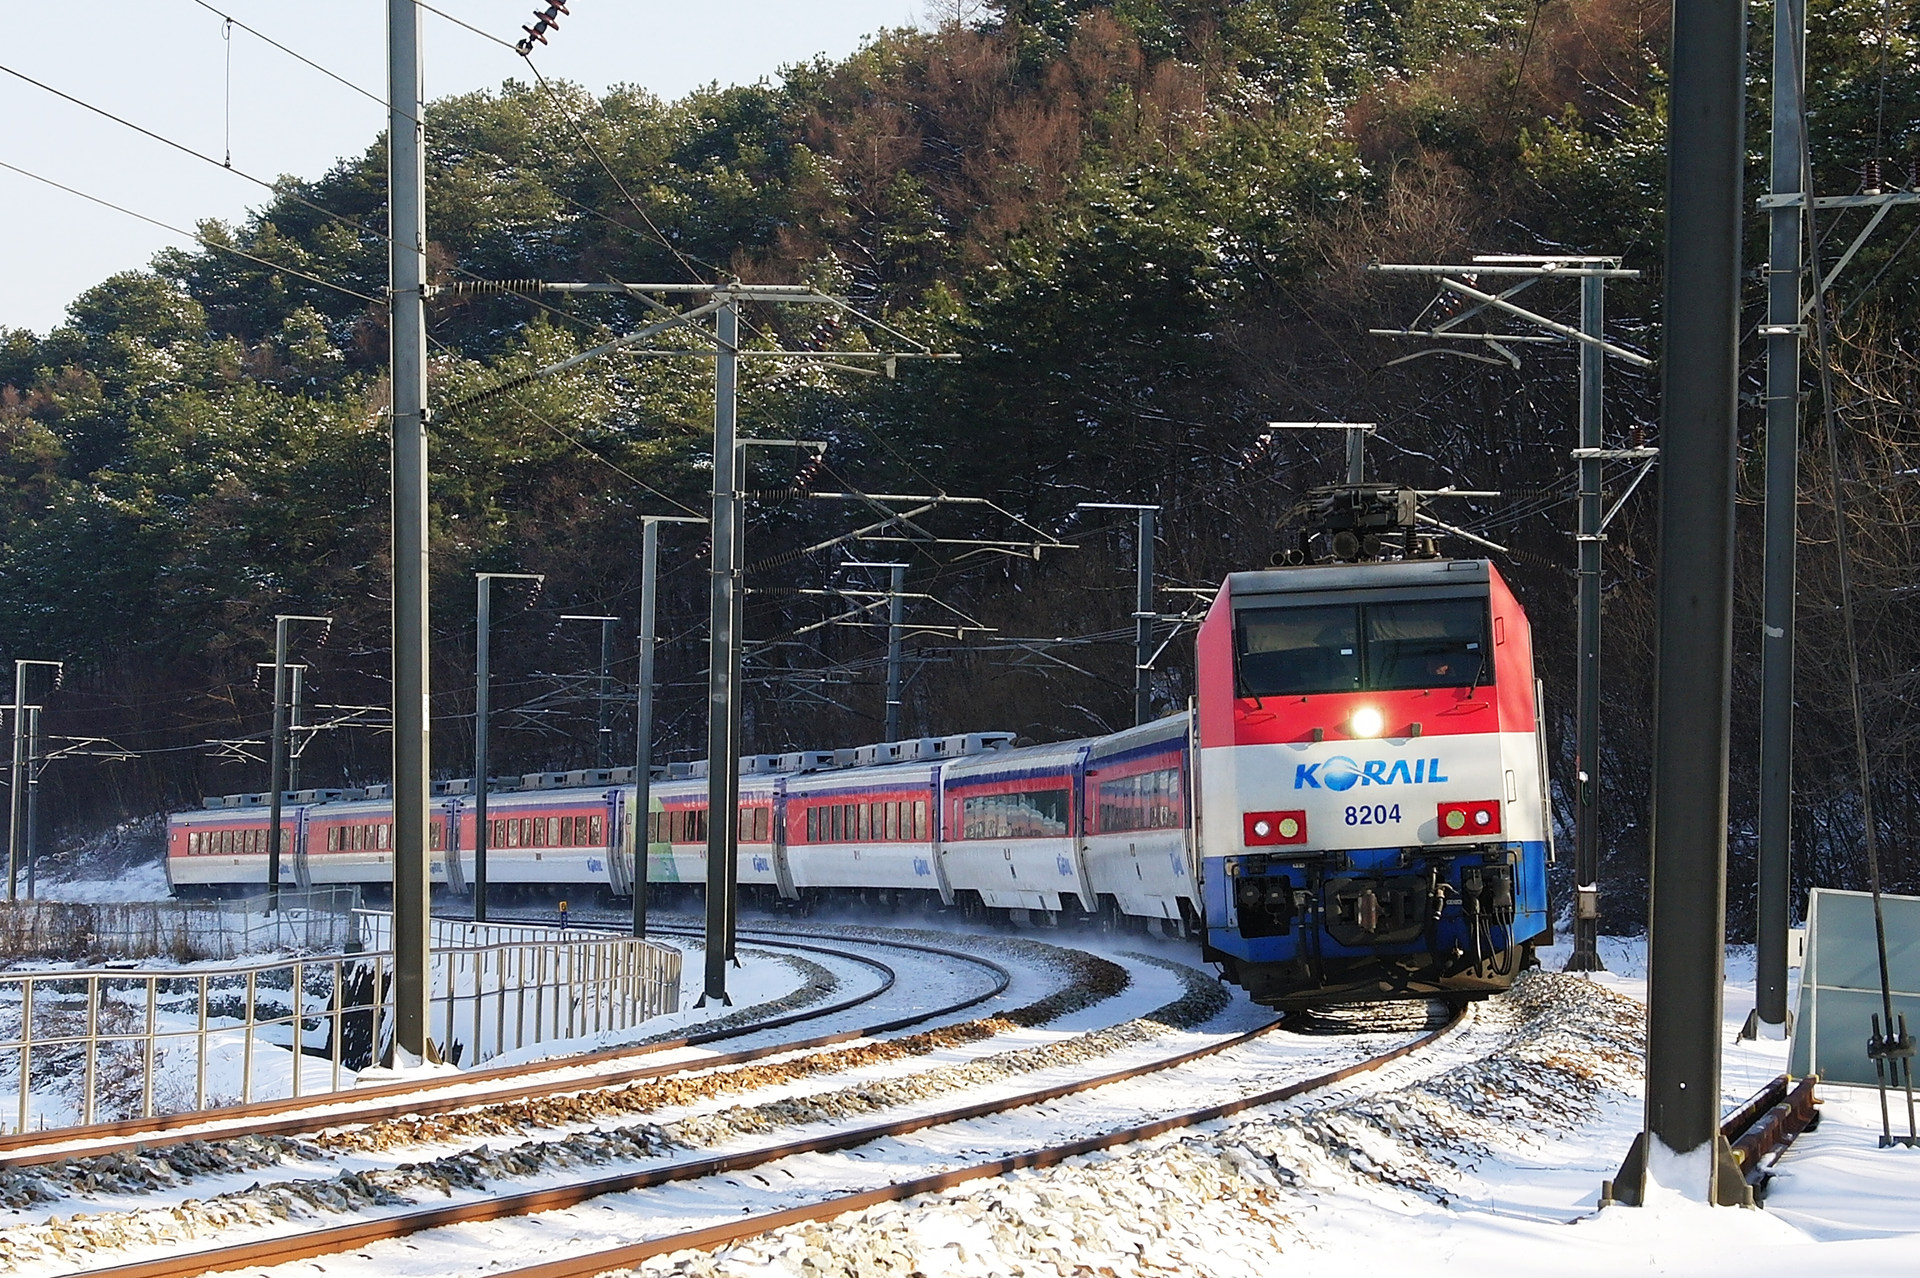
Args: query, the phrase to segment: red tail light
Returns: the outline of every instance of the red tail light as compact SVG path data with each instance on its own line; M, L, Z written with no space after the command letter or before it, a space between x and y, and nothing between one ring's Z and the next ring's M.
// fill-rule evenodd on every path
M1437 805L1439 837L1470 837L1499 834L1501 830L1500 804L1498 800L1444 803Z
M1246 846L1267 846L1301 844L1307 841L1306 813L1302 810L1256 812L1244 814L1243 823L1244 842Z

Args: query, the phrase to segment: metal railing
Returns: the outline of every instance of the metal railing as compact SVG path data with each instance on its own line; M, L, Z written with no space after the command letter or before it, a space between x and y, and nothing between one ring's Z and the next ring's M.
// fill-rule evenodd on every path
M0 974L0 1130L20 1131L150 1116L339 1090L382 1055L392 1039L392 953L379 948L365 953L297 958L201 970L94 969ZM432 950L432 1021L443 1056L467 1067L511 1051L628 1029L679 1006L680 953L628 937L569 934Z
M62 959L172 957L180 961L219 960L272 952L336 953L347 949L353 936L354 914L360 904L359 888L345 885L282 892L279 910L270 912L267 895L223 900L91 903L36 900L0 903L0 957Z

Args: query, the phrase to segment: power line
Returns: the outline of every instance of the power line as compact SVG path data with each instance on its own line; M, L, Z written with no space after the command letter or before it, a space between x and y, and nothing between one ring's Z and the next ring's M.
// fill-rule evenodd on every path
M644 481L588 445L583 439L569 431L507 390L502 395L510 403L540 423L553 433L568 442L644 491L688 514L699 514L693 508ZM439 339L430 337L429 341L438 349L457 358L465 358Z
M220 18L229 25L236 27L375 103L385 109L389 106L386 99L356 84L326 67L308 58L260 31L232 17L203 0L191 0L195 4Z
M511 42L504 40L481 28L473 25L422 0L416 0L417 7L469 32L518 54L517 46Z
M649 231L674 257L694 282L703 282L691 259L667 238L613 170L598 148L594 145L581 124L560 101L556 92L528 55L521 53L527 67L556 110L573 128L582 143L617 189L640 217ZM718 272L717 266L707 262L708 269Z
M231 173L282 198L300 205L358 233L392 245L391 234L330 209L280 184L234 167L229 160L225 162L0 63L0 71L84 109L198 160ZM590 331L591 324L532 297L531 303L539 309ZM454 274L485 282L482 277L456 264L447 268ZM367 299L380 306L386 303L376 299Z
M378 307L387 305L384 300L284 264L267 259L233 246L210 240L195 231L189 231L7 162L0 161L1 168L194 241L208 249L228 253L331 289Z

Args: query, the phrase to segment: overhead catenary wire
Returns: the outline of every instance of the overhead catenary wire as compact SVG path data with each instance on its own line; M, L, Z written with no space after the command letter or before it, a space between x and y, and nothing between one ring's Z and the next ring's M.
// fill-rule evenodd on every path
M277 198L289 200L356 232L390 245L394 241L389 233L319 204L285 185L235 167L228 160L224 161L3 64L0 71L63 100L197 160L222 169L273 194ZM534 298L528 298L534 306L569 323L591 330L593 326L566 312ZM281 269L317 283L328 283L315 276L253 256L255 261ZM482 282L492 282L456 264L448 268L452 273ZM68 187L61 188L124 212L131 212ZM387 303L361 293L353 295L382 306ZM169 230L190 235L199 242L207 244L200 236L168 226ZM52 185L61 185L48 179L40 179ZM157 225L166 225L144 217ZM330 285L350 293L339 285Z
M512 393L517 387L509 385L493 392L538 422L555 435L574 445L587 455L644 491L690 515L698 515L698 511L636 476L587 444L584 440ZM429 337L429 341L435 348L459 359L459 353L438 339Z
M383 96L368 90L269 36L263 32L233 17L204 0L190 0L195 4L218 17L229 27L236 27L380 106L384 110L390 105Z
M227 253L336 291L378 307L387 305L384 300L280 262L265 258L232 245L209 239L198 232L182 228L8 162L0 161L0 167L24 177L191 240L210 250Z
M541 89L545 92L554 108L572 127L583 145L622 196L640 217L650 233L676 260L693 282L706 283L688 255L669 240L615 172L580 123L559 99L558 95L527 53L516 48ZM718 273L721 268L708 262L707 270Z

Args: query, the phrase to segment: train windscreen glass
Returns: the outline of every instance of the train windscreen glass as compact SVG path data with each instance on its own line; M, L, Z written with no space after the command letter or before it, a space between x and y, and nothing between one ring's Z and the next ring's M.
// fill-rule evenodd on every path
M1359 650L1358 608L1348 605L1243 610L1236 616L1240 696L1256 697L1353 691L1362 688L1362 668Z
M1260 697L1436 687L1487 686L1493 674L1486 647L1487 615L1485 598L1450 599L1243 609L1236 616L1238 696Z

